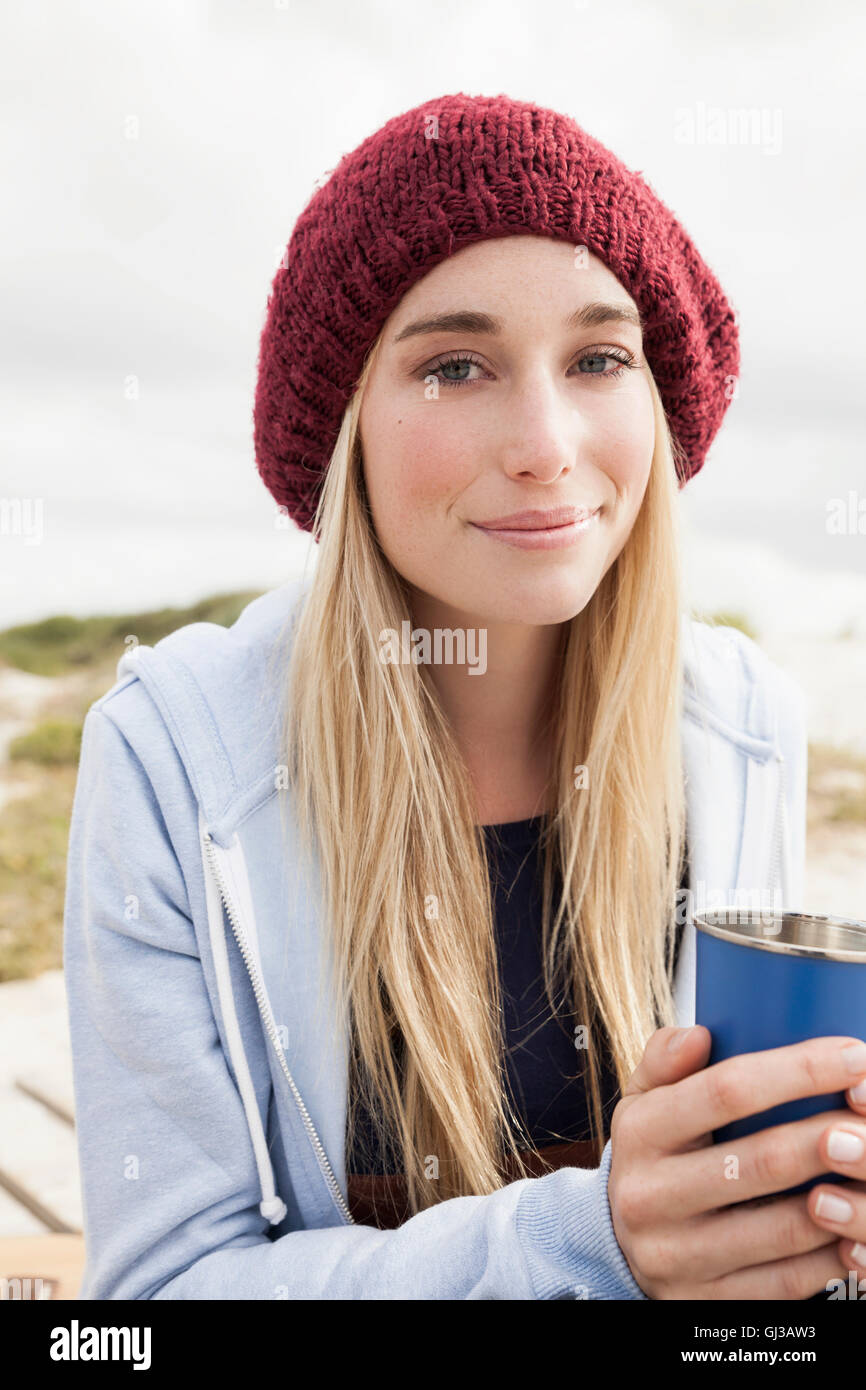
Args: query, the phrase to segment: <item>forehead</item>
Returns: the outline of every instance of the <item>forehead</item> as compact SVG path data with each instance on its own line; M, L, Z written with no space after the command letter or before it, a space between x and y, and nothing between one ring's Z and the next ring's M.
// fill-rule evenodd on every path
M520 234L471 243L436 265L409 289L389 317L387 328L390 339L419 314L447 309L477 309L506 318L527 310L547 311L561 315L599 298L637 308L634 299L602 261L584 246L547 237Z

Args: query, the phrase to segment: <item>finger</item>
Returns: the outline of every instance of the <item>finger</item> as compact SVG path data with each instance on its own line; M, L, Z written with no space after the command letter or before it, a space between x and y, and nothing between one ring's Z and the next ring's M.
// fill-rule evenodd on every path
M802 1097L843 1092L866 1077L866 1043L852 1037L826 1037L725 1059L681 1080L673 1089L651 1092L650 1125L658 1129L661 1152L676 1152L700 1137L727 1124Z
M846 1095L847 1100L852 1109L861 1114L866 1115L866 1082L861 1082L856 1086L849 1089Z
M847 1118L831 1125L821 1134L819 1149L825 1160L827 1169L844 1174L855 1181L866 1181L866 1124Z
M697 1069L705 1066L710 1053L711 1037L709 1030L699 1024L689 1028L669 1026L656 1030L646 1044L643 1057L622 1091L622 1098L644 1094L659 1087L677 1082Z
M667 1156L663 1185L647 1178L642 1189L642 1205L646 1220L683 1221L774 1194L786 1196L786 1190L836 1168L822 1152L822 1141L828 1130L845 1121L848 1111L827 1112L767 1128L751 1135Z
M847 1280L848 1272L844 1266L836 1244L801 1255L739 1270L710 1285L705 1297L724 1300L802 1300L832 1289L834 1280Z
M839 1241L840 1258L847 1269L854 1270L859 1293L866 1294L866 1242L853 1242L847 1238Z
M788 1258L838 1244L838 1235L819 1228L811 1218L805 1194L795 1194L753 1207L734 1208L709 1215L693 1223L677 1224L676 1235L670 1246L670 1259L676 1262L677 1276L694 1283L713 1281L744 1268Z
M808 1207L812 1219L821 1228L856 1243L860 1242L866 1247L866 1184L853 1182L841 1187L828 1184L819 1184L808 1193Z

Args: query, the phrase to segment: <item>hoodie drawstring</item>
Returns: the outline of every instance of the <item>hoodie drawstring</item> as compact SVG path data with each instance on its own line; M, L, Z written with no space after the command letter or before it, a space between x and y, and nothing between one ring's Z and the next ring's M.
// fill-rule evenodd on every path
M208 829L199 809L199 824L205 879L210 943L216 974L218 994L230 1055L241 1096L257 1165L262 1197L259 1207L261 1215L272 1225L277 1225L286 1217L287 1207L277 1193L273 1168L235 1009L226 944L223 904L204 850L204 837Z

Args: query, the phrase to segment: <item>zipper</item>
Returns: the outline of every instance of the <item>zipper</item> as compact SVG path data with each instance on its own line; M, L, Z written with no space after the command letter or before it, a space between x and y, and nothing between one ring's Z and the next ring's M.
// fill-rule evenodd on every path
M260 1015L298 1109L324 1178L345 1222L350 1225L355 1223L335 1176L322 1143L288 1066L267 1001L262 978L219 864L217 847L210 832L204 831L203 844L218 890L251 981Z

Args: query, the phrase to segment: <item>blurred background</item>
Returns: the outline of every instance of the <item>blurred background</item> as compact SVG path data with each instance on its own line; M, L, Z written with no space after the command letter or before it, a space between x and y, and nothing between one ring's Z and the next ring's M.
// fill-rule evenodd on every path
M250 597L303 570L312 542L279 516L253 464L252 409L257 350L270 284L298 213L341 156L391 116L447 92L502 93L567 112L647 180L689 231L739 313L743 366L737 394L704 468L681 495L688 600L695 614L741 626L802 684L809 706L810 754L807 909L866 919L866 460L864 454L863 65L866 14L850 0L825 0L820 9L783 0L732 0L714 7L683 0L621 0L616 4L469 0L461 6L411 6L392 0L206 0L82 3L44 3L4 7L1 24L3 190L0 594L0 1236L80 1229L61 965L64 860L81 725L87 706L111 686L129 633L148 643L190 620L231 622Z

